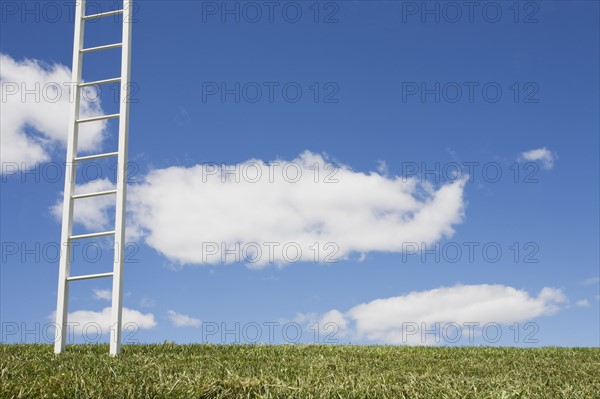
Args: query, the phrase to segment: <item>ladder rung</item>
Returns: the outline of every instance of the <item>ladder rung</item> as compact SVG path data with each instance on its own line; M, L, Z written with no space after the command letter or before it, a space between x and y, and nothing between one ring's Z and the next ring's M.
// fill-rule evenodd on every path
M124 13L123 12L123 9L119 9L119 10L110 11L101 13L83 16L83 20L87 20L99 18L109 16L120 14Z
M71 281L82 280L98 278L110 277L113 276L113 272L109 272L107 273L103 273L87 275L75 276L71 277L67 277L67 281Z
M117 114L104 115L93 117L81 119L77 120L76 123L83 123L97 121L115 118L117 118L121 115L117 113Z
M92 155L79 157L74 158L75 162L91 160L105 158L114 156L118 156L118 152L111 152L109 153L105 153Z
M117 190L106 190L108 191L95 192L82 194L74 195L73 194L72 199L78 199L94 197L106 195L115 194L117 193Z
M118 78L114 78L96 81L90 82L79 83L78 86L80 87L84 87L97 85L111 83L118 82L122 79L119 77Z
M83 49L80 50L81 53L85 53L97 51L104 50L121 47L122 45L122 43L117 43L113 44L105 45L100 46Z
M105 236L111 235L115 234L115 231L107 231L103 232L93 233L88 234L76 235L70 237L70 240L72 240L90 238Z

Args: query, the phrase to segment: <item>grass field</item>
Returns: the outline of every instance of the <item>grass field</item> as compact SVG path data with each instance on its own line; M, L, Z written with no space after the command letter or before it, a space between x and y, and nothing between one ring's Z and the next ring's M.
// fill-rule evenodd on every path
M471 347L439 348L419 347L286 345L282 346L206 345L180 345L167 344L126 346L119 358L109 358L107 345L72 345L62 356L55 356L50 345L0 345L0 397L5 398L238 398L456 398L600 398L600 348L544 348L534 349Z

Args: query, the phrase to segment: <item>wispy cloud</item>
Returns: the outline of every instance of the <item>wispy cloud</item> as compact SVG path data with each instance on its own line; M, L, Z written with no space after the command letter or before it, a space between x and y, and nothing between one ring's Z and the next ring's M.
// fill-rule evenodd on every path
M140 300L140 306L147 308L150 308L155 306L156 302L154 299L150 299L150 298L145 297Z
M596 276L595 277L591 277L580 282L581 285L596 285L600 283L600 277Z
M93 297L94 299L105 300L111 300L112 298L112 293L110 290L104 289L94 289L93 292Z
M589 307L590 305L589 301L586 299L582 299L584 300L579 300L576 302L576 306L579 307Z
M189 124L191 120L191 117L187 110L182 106L178 106L174 117L173 120L178 126L182 127Z
M201 320L196 318L191 317L187 315L178 313L172 310L167 311L167 316L173 325L177 327L199 327L201 324Z
M555 153L552 152L545 147L534 149L524 152L520 154L520 159L525 161L536 162L540 163L543 169L549 170L553 168L557 157Z

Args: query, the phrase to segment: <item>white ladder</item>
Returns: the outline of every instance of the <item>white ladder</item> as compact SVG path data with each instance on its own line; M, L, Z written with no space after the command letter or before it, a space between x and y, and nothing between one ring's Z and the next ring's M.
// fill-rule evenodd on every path
M78 83L71 89L76 91L71 105L68 136L61 241L61 252L59 270L56 322L55 343L55 353L61 353L66 349L67 333L68 301L69 284L74 281L106 277L113 277L110 340L110 355L116 355L120 353L122 318L122 278L125 241L125 211L127 175L127 157L130 87L130 50L133 7L132 0L123 0L123 9L85 16L86 0L77 0L76 5L72 73L72 81ZM113 272L78 276L70 276L71 244L74 240L114 235L114 257ZM115 230L79 235L72 235L73 217L73 207L75 200L106 195L116 195ZM108 157L117 157L116 189L88 194L75 195L75 173L77 163ZM88 156L77 156L79 126L84 123L103 120L119 117L118 132L118 151ZM120 82L120 113L81 119L79 114L82 87L105 84ZM121 47L121 77L82 83L82 63L84 54L99 51ZM85 21L111 16L123 14L122 42L83 49Z

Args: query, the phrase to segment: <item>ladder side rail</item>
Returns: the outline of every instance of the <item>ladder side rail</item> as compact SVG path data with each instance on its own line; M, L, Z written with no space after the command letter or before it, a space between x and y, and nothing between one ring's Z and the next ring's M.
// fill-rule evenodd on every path
M111 329L110 336L110 356L119 355L121 349L122 317L122 296L123 287L122 279L125 242L125 215L127 175L128 128L129 122L130 84L131 37L133 18L133 7L132 0L123 0L122 56L121 61L121 76L120 109L118 148L117 186L115 220L115 244L112 298Z
M73 215L73 198L75 183L76 164L74 160L77 153L78 125L75 121L79 119L80 103L80 91L78 87L82 77L82 53L84 33L84 21L82 17L85 9L86 0L79 0L76 4L72 69L72 90L76 91L69 97L72 99L68 131L63 209L58 285L56 319L56 324L54 352L59 354L65 350L67 338L68 298L69 285L67 280L70 274L70 264L71 248L70 237L72 233Z

